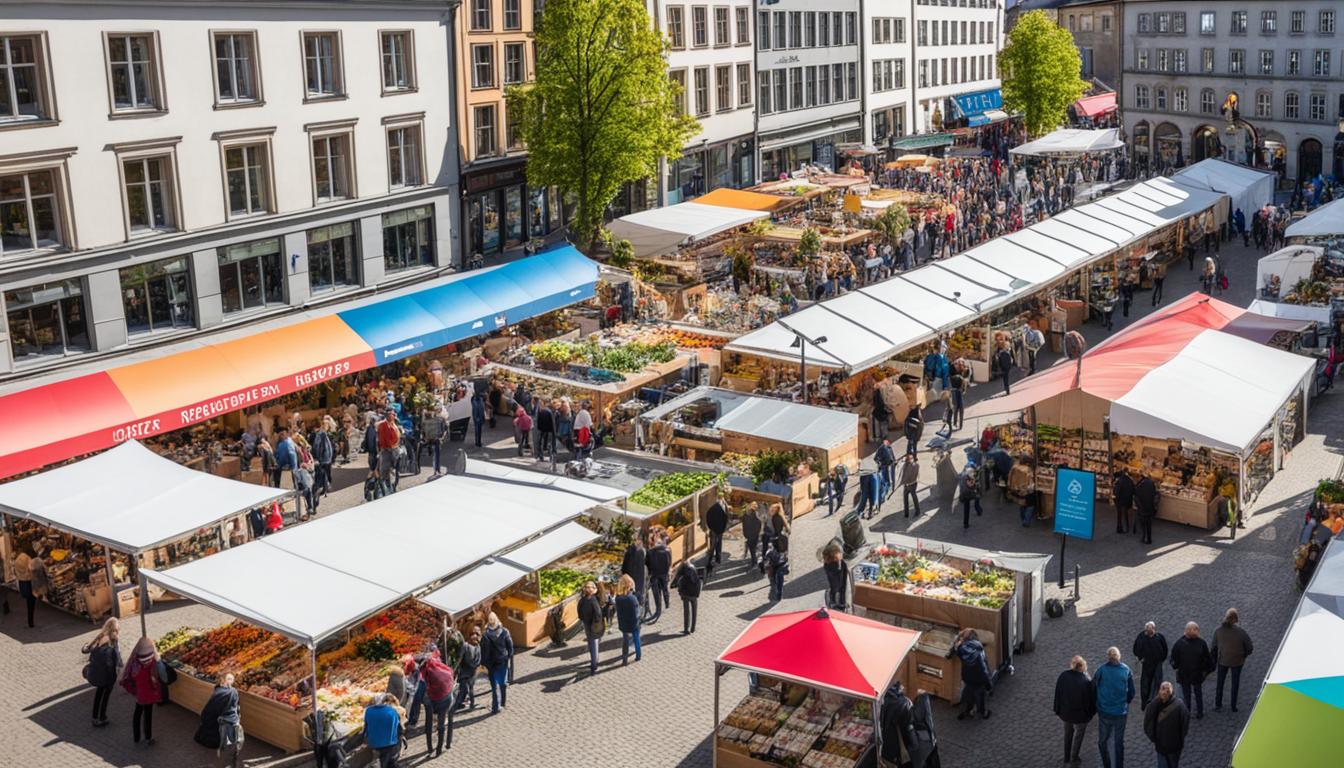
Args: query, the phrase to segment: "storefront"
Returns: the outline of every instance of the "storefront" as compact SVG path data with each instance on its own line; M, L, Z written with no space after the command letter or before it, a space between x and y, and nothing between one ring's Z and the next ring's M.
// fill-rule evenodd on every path
M792 173L807 165L818 166L834 170L840 160L836 150L838 144L862 142L862 130L857 118L830 120L819 126L779 132L761 138L761 178L767 180L779 178Z
M556 188L533 189L526 182L526 158L510 159L501 163L492 163L481 169L464 172L462 179L465 200L463 204L464 254L490 256L522 246L530 240L543 238L562 227L574 214L575 207L572 201L562 200Z
M678 159L668 161L667 170L665 204L670 205L689 200L708 192L725 187L742 188L751 185L755 180L754 166L755 142L753 135L746 135L714 144L686 148Z

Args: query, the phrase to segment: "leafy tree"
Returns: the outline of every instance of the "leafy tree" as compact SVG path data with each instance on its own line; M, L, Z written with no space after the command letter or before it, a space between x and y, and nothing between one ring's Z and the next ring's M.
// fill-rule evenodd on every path
M1069 32L1059 26L1039 9L1022 14L1009 34L1007 43L999 56L1005 107L1009 112L1022 113L1027 130L1034 136L1049 132L1065 121L1068 107L1085 93L1088 84L1080 78L1081 58Z
M571 230L581 245L591 244L601 228L604 209L624 184L654 175L659 157L677 156L699 125L681 112L679 90L666 75L665 42L654 28L642 0L549 0L537 26L537 81L507 89L507 106L529 151L527 174L531 186L556 186L577 198L577 211Z
M889 244L894 248L899 247L905 231L910 228L911 220L907 208L899 204L891 204L873 222L873 229L881 233Z

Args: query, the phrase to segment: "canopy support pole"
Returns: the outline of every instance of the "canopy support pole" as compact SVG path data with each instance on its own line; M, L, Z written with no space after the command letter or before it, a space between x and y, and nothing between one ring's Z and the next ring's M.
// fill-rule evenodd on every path
M714 719L712 724L711 737L711 768L717 768L717 735L719 723L720 695L720 678L723 673L723 667L716 663L715 668L714 695Z
M140 616L140 623L142 632L142 636L148 636L147 629L147 612L150 603L148 593L148 583L142 571L138 576L138 580Z
M318 672L316 648L316 644L311 644L309 647L312 670L312 683L310 695L311 699L311 708L313 719L313 745L315 752L320 753L324 729L321 722L317 699L318 679Z

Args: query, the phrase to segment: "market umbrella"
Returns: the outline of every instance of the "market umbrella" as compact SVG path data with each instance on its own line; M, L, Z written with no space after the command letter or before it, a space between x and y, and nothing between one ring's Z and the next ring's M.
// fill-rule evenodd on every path
M902 156L894 161L886 164L886 167L891 168L913 167L927 164L930 160L931 162L937 159L924 154L915 153Z

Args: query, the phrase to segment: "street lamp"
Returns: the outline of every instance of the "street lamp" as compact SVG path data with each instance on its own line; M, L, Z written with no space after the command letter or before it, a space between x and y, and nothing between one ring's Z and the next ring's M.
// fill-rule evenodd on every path
M800 349L801 376L800 402L806 403L806 344L810 343L818 347L829 340L825 335L812 339L794 329L788 328L796 336L789 346Z

